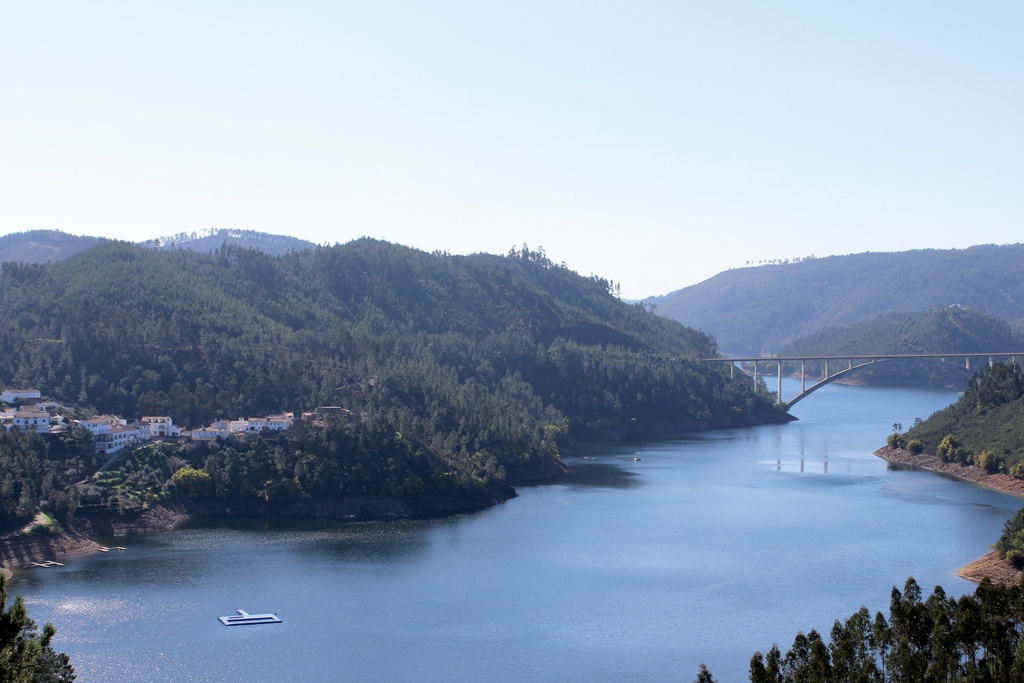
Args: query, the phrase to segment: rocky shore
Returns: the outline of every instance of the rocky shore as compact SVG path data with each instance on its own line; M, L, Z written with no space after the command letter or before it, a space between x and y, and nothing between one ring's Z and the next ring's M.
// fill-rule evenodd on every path
M102 550L103 546L94 539L98 536L103 537L127 536L162 532L171 530L189 518L184 509L176 506L154 506L129 512L123 514L110 512L88 514L77 517L69 524L62 527L50 526L10 534L0 539L0 568L9 578L11 570L49 561L56 561L91 554Z
M887 446L875 451L875 455L885 460L892 466L899 468L920 469L943 474L1017 496L1024 497L1024 481L1005 473L989 473L977 467L944 462L937 456L923 453L915 455L906 450L898 450ZM987 577L994 582L1006 585L1019 583L1024 576L1024 572L1017 569L1001 558L993 551L958 570L958 576L976 583Z
M31 526L0 538L0 570L9 578L12 570L50 561L57 561L102 551L103 547L95 538L129 537L171 531L191 519L321 519L345 521L362 521L438 517L479 510L501 503L517 495L513 487L502 485L480 490L469 496L429 497L412 503L390 500L305 500L290 504L270 504L253 499L232 501L197 500L184 503L154 505L122 512L105 510L82 510L65 526Z
M994 583L1005 585L1018 585L1024 577L1024 573L998 556L996 552L992 551L981 558L972 562L958 570L958 575L962 578L979 584L983 578L988 578Z
M898 450L887 446L875 451L875 455L885 460L892 465L911 469L921 469L939 473L1024 498L1024 481L1004 473L989 473L978 467L943 462L938 456L922 453L915 456L906 450Z

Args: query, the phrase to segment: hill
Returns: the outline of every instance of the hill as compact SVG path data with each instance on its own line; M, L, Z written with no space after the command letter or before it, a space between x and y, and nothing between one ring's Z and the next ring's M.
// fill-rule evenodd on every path
M1024 373L1018 363L998 363L993 366L984 368L971 379L964 393L958 401L911 428L905 435L905 441L918 441L924 452L940 456L945 461L979 466L992 471L1002 470L1024 479L1024 405Z
M169 415L188 428L215 420L326 406L345 406L360 419L330 421L325 429L300 430L269 445L265 440L142 455L82 493L83 499L115 501L119 509L180 491L255 504L333 499L400 500L421 512L507 497L507 483L545 478L561 471L559 450L577 440L631 437L786 420L788 416L723 369L690 360L716 352L708 336L615 299L606 280L580 276L527 249L507 256L431 254L367 238L341 246L271 256L257 251L224 246L212 253L151 249L109 240L62 262L46 265L7 265L0 276L0 375L8 386L33 386L52 398L90 410L130 416ZM0 452L0 485L5 473L27 494L4 502L10 520L23 518L40 491L67 510L76 506L62 494L60 481L77 481L96 464L74 459L85 447L71 439L56 449L72 458L38 483L48 457L32 440L10 441L8 458ZM200 474L173 482L172 475L186 466Z
M301 251L316 248L317 244L297 238L249 230L208 229L187 233L183 232L175 235L142 242L143 246L166 250L183 249L204 252L213 252L225 245L235 247L254 249L272 255L279 255L292 251Z
M1007 322L961 306L955 305L933 312L887 314L856 324L822 330L794 340L781 349L780 355L868 355L873 353L902 354L956 352L1014 351L1024 349L1024 340L1012 332ZM943 363L936 360L907 360L874 365L857 372L855 378L873 385L893 385L936 386L963 389L972 373L961 363ZM823 370L810 361L805 368L810 373L818 373ZM799 368L787 368L792 372Z
M311 242L293 237L248 230L207 229L144 241L140 243L143 247L165 250L189 250L209 253L226 246L254 249L272 255L281 255L288 252L314 249L318 246ZM54 230L36 230L0 236L0 263L11 262L34 264L60 261L96 245L100 238L73 235Z
M910 313L935 310L958 304L1010 322L1016 328L1024 321L1024 244L998 246L988 245L959 250L920 250L896 253L869 253L802 260L794 263L729 270L698 284L661 297L648 298L644 303L655 304L659 314L702 330L716 338L724 351L737 356L776 351L798 338L831 327L844 326L892 313Z
M93 246L98 242L98 238L72 235L54 230L34 230L0 236L0 262L43 263L62 260Z

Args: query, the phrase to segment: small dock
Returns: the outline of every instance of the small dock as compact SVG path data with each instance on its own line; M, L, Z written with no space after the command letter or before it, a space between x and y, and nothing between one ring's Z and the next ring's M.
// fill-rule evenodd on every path
M275 614L249 614L243 610L239 609L236 616L224 616L218 617L219 621L226 626L282 623L282 620Z
M41 562L31 562L29 566L34 567L40 568L59 567L63 567L65 564L51 560L40 563Z
M114 550L123 551L128 548L121 546L117 546L109 547L100 545L98 549L99 552L103 552L105 553Z

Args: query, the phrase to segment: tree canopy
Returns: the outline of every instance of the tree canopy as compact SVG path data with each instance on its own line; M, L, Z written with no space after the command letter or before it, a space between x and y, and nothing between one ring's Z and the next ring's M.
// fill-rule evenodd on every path
M351 410L352 420L328 421L321 433L288 434L256 480L238 474L236 457L261 459L260 446L238 441L210 454L190 446L162 456L211 476L212 489L183 474L175 485L166 465L138 462L130 472L122 466L92 482L122 503L187 491L196 499L205 492L280 501L348 492L377 499L458 490L470 495L558 472L561 449L575 441L632 437L788 419L766 395L754 393L746 380L694 360L717 352L712 338L617 299L614 284L597 276L583 277L524 245L505 256L433 254L366 238L348 244L274 256L226 245L211 253L155 250L109 240L61 262L44 265L5 264L0 274L0 376L8 386L33 386L55 400L84 410L125 416L170 415L180 425L194 428L218 420L335 405ZM11 512L12 518L28 513L42 486L28 466L13 474L25 503ZM68 472L95 472L89 457L66 463ZM36 449L43 461L61 449Z

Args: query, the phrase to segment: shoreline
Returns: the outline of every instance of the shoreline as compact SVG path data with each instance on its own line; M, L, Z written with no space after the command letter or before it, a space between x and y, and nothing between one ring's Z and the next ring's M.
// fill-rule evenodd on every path
M905 450L898 450L886 446L875 451L874 454L887 462L891 467L924 470L944 475L1019 497L1024 498L1024 481L1004 473L989 473L977 467L944 462L937 456L925 453L914 455ZM1024 577L1024 572L999 557L994 550L958 569L957 576L978 584L985 578L1003 585L1018 585Z
M502 503L518 495L513 487L506 490L482 492L467 500L440 498L420 502L419 506L388 500L365 500L307 501L302 505L270 506L253 501L193 501L188 506L180 503L158 504L123 512L103 511L82 514L61 527L36 530L30 533L19 532L0 538L0 572L9 580L19 571L32 568L34 564L80 557L104 551L105 546L96 541L97 537L109 538L132 537L170 532L191 521L232 519L329 520L347 522L431 518L477 511Z
M95 537L113 537L142 535L171 531L191 518L183 508L172 506L154 506L126 514L110 513L75 519L72 523L59 529L38 530L30 533L18 533L0 539L0 570L8 580L13 577L15 571L32 568L33 564L70 559L102 552L105 546L96 541Z

